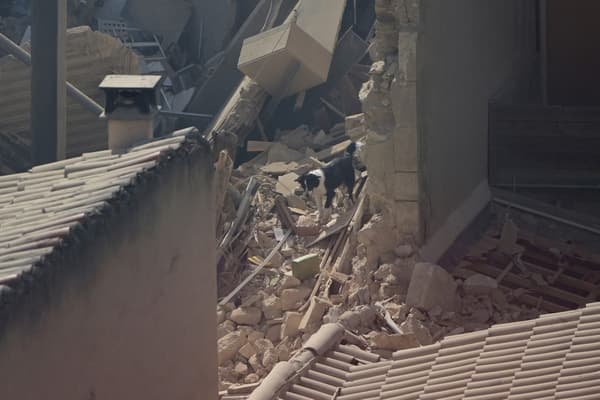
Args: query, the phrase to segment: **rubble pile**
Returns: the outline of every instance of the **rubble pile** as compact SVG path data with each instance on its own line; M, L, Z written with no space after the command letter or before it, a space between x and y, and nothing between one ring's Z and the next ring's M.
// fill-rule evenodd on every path
M220 390L237 385L255 384L261 381L278 361L286 361L323 323L340 322L356 335L357 345L386 357L396 350L431 344L446 336L485 329L493 324L534 318L539 311L519 304L519 290L511 291L500 288L495 279L459 268L454 276L438 265L419 262L415 244L408 239L394 247L382 215L369 213L364 183L357 188L357 202L349 205L340 194L331 220L321 227L313 200L303 196L294 180L298 175L320 165L324 154L336 153L331 148L323 153L318 144L323 138L345 144L347 136L342 134L331 136L302 126L294 130L277 132L278 141L260 145L263 150L256 158L232 171L230 190L226 193L220 244L234 225L245 198L250 197L247 215L223 254L219 268L221 301L217 309ZM358 180L364 182L369 178L364 174ZM251 181L256 182L257 188L253 191ZM227 256L231 252L240 257Z

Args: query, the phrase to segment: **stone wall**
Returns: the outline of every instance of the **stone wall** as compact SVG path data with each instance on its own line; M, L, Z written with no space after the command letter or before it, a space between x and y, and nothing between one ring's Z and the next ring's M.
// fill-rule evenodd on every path
M487 169L487 110L489 101L510 91L514 98L514 82L522 80L526 72L530 73L535 57L535 1L469 0L448 1L438 0L376 0L376 35L370 79L363 87L360 96L363 105L364 125L367 135L366 157L369 170L369 193L372 212L381 214L398 241L409 235L423 245L447 224L453 225L453 229L447 230L444 247L468 224L468 218L452 217L461 207L479 207L478 201L468 202L474 192L480 203L485 200Z
M375 61L370 72L371 79L363 86L360 95L363 106L365 124L367 133L366 159L369 172L369 192L371 211L383 215L390 231L399 242L405 236L417 237L419 230L419 196L417 114L417 61L416 57L419 21L420 0L377 0L375 3L377 16L375 45L371 55Z

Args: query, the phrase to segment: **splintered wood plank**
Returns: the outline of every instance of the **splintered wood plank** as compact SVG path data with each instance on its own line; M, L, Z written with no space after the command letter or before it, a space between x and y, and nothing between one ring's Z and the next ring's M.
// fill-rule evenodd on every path
M587 304L587 299L578 295L550 286L539 286L534 284L518 275L508 272L504 279L508 283L551 297L580 306ZM473 264L472 268L478 272L496 279L501 274L502 270L487 264Z
M351 140L347 140L333 146L318 152L316 159L323 161L328 161L342 154L346 149L352 142Z
M247 143L246 150L249 152L262 152L268 150L273 144L273 142L265 141L255 141L249 140Z

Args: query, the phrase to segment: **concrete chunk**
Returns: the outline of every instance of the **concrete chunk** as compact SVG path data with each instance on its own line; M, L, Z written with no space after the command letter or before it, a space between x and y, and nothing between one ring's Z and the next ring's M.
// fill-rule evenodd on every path
M292 275L301 280L304 280L312 278L320 272L320 258L318 254L310 254L297 258L292 261Z
M408 291L406 302L407 305L429 311L439 305L444 311L452 311L455 307L455 296L457 286L452 276L441 267L430 263L419 263L415 265Z

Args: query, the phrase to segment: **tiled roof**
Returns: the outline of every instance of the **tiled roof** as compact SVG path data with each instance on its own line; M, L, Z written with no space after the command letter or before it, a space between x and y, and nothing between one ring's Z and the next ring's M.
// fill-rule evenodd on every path
M120 155L109 150L87 153L75 158L34 167L27 172L0 177L0 288L9 286L21 275L54 251L75 227L92 215L96 214L125 187L133 183L142 172L150 170L160 162L173 156L186 140L189 134L198 132L193 127L172 133L169 137L155 140L133 147Z
M273 398L287 400L363 400L386 399L409 400L495 400L596 399L600 398L600 309L600 303L592 303L581 309L546 315L530 321L496 325L487 330L448 337L436 344L394 353L392 360L370 362L365 352L344 352L345 346L333 344L323 355L311 361L307 368L298 367L298 376L287 375L288 382L278 382L270 375L248 399L253 400L265 400ZM327 333L319 331L315 336L322 336Z

